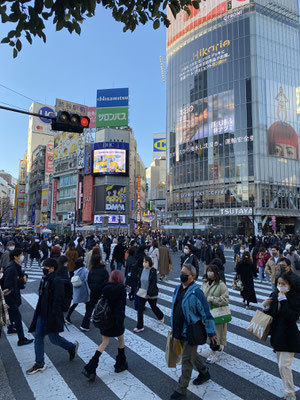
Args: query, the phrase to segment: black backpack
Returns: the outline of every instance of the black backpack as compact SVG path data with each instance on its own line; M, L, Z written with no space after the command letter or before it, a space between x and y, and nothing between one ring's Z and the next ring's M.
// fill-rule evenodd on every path
M95 326L97 328L106 330L112 328L113 324L112 314L110 306L106 297L102 295L100 299L96 305L94 309L93 318L93 322Z
M66 279L64 281L63 279L64 289L64 298L62 304L62 310L63 312L67 312L69 310L73 297L73 287L71 283L71 282Z

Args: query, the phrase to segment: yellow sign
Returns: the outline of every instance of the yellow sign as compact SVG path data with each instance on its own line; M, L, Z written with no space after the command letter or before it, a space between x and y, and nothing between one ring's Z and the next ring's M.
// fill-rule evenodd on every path
M78 143L80 138L80 134L78 133L63 132L56 135L54 141L54 160L55 160L66 157L70 155L76 154L77 152Z
M297 110L297 114L300 114L300 87L297 87L296 90L296 98Z
M26 160L20 160L19 165L19 184L25 184L26 180L26 168Z
M166 150L166 139L154 139L153 146L153 151L156 152L165 152Z
M16 217L17 207L17 199L18 185L15 185L15 192L14 207L14 211L13 216Z

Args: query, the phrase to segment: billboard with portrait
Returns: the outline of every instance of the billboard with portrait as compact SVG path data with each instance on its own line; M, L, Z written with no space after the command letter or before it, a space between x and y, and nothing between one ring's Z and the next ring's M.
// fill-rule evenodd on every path
M125 186L113 185L110 185L106 186L106 201L105 210L108 211L125 211L126 209L126 188Z
M63 133L59 133L55 136L54 141L54 152L53 159L55 160L76 154L78 149L78 143L80 139L80 134L78 133L64 132Z
M122 174L126 174L127 167L126 158L126 149L120 149L112 148L108 149L104 148L102 149L95 149L93 157L93 174L114 174L118 175Z

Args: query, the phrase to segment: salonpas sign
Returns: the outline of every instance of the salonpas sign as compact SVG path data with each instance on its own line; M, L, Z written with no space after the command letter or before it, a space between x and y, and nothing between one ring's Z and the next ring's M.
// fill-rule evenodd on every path
M225 216L233 215L237 215L242 216L242 215L247 216L252 215L253 211L253 209L252 208L248 208L242 207L244 208L232 208L220 209L220 215Z
M113 127L128 126L128 107L117 107L113 108L109 108L97 109L97 112L96 127Z

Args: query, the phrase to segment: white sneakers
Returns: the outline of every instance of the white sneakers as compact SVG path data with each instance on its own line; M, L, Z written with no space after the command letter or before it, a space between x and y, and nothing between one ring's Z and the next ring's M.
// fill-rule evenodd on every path
M215 363L219 361L219 355L218 357L217 353L213 353L215 352L211 353L207 359L206 360L207 363L211 364Z
M134 327L133 332L138 333L144 331L144 327L142 328L138 329L140 328L135 328Z
M159 325L160 324L163 324L164 322L164 317L160 320L158 320Z

